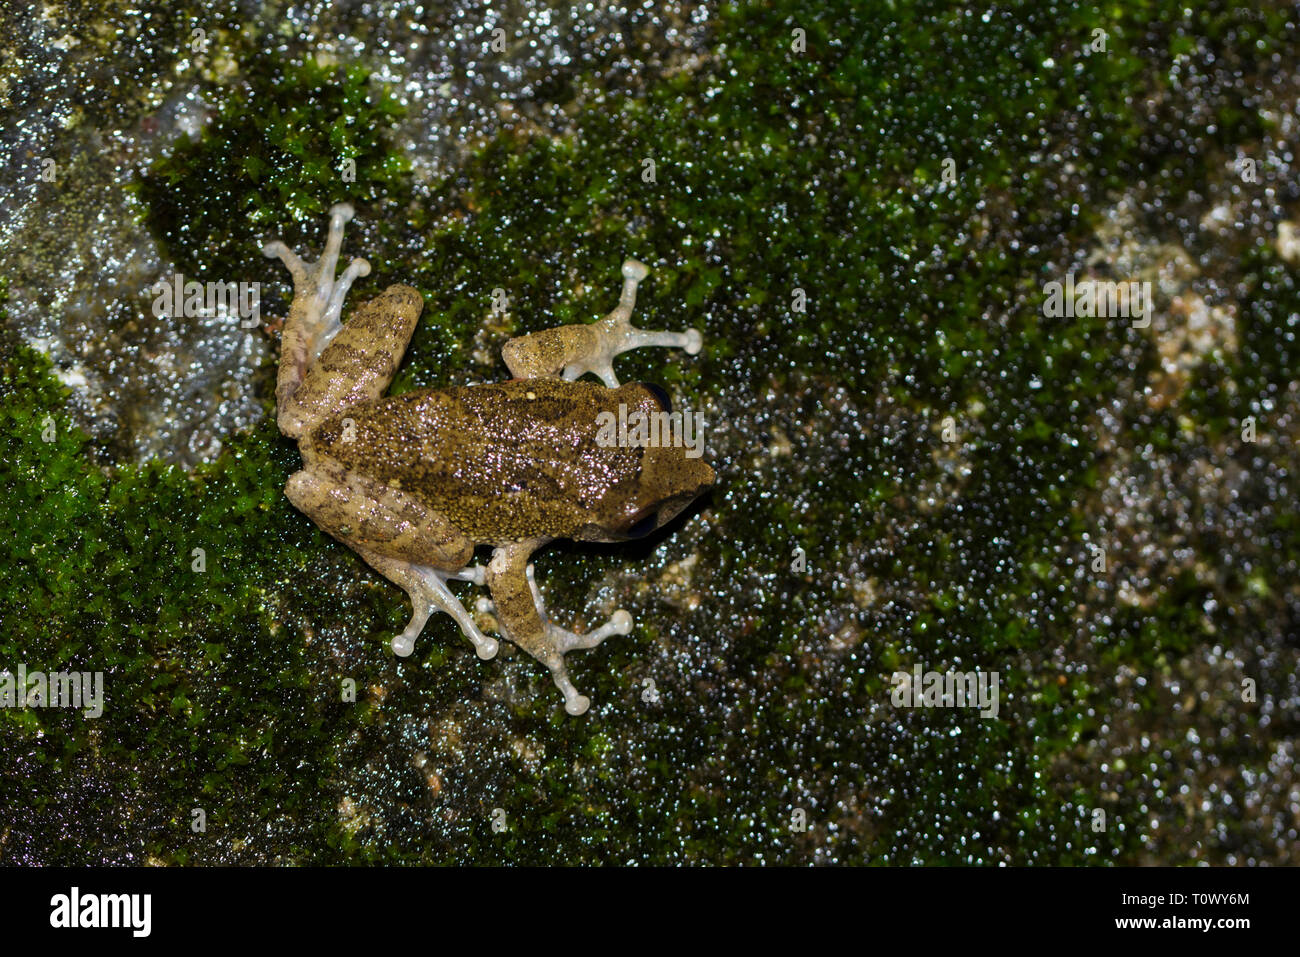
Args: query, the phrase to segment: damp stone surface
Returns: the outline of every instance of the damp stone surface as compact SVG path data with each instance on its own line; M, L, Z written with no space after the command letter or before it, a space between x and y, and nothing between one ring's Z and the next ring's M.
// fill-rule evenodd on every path
M1300 673L1300 524L1295 511L1300 423L1299 22L1288 3L1019 4L985 12L929 3L576 6L521 2L494 13L469 3L54 2L2 11L0 82L0 681L25 671L102 673L102 715L58 707L0 707L0 863L11 864L603 863L1084 864L1297 864L1300 788L1295 769ZM410 615L405 597L290 506L282 490L301 459L273 422L277 328L292 291L259 247L274 236L303 249L332 204L348 202L372 271L356 295L409 283L426 303L393 391L503 379L499 348L509 338L607 312L606 276L631 257L654 270L637 303L645 327L700 330L710 347L689 364L631 355L618 370L625 381L655 381L706 420L713 490L669 529L629 546L557 544L535 556L537 586L582 631L627 608L638 624L573 664L592 709L578 721L558 709L548 675L505 647L488 673L448 618L433 619L409 659L388 650ZM179 274L201 282L260 283L262 320L247 329L230 314L157 315L152 287ZM896 704L902 686L933 671L998 674L998 711ZM1049 284L1150 283L1147 319L1049 308Z

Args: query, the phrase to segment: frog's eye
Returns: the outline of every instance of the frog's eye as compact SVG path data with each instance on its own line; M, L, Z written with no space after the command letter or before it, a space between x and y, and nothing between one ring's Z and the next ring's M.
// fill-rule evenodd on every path
M640 538L645 536L656 529L658 525L658 509L648 509L636 514L622 533L629 538Z
M673 409L671 400L667 392L661 387L653 383L643 382L640 385L655 396L662 410L666 412L671 413Z

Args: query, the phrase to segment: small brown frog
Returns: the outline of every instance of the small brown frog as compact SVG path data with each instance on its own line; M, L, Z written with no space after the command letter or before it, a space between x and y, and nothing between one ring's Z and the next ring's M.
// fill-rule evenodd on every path
M354 259L336 279L344 225L354 214L346 204L332 207L326 248L318 263L306 263L277 240L262 251L283 261L293 276L294 296L283 330L276 394L278 427L298 443L305 467L291 476L284 491L294 505L408 594L414 607L411 622L391 643L396 655L407 656L434 609L450 614L484 660L495 656L499 644L482 632L445 583L452 578L486 585L492 598L479 606L494 613L506 637L548 667L571 715L584 714L590 703L570 681L563 655L630 631L633 620L624 609L588 634L577 634L550 622L529 562L533 552L556 538L606 542L639 538L670 521L715 480L712 468L677 445L601 441L601 424L617 411L650 417L671 414L666 394L656 386L618 383L611 364L619 353L651 344L700 351L701 333L642 332L629 324L638 284L649 270L631 259L623 264L624 283L618 306L600 322L562 326L509 340L501 351L513 378L509 382L385 395L423 308L422 296L410 286L394 285L339 320L352 281L370 273L365 259ZM495 549L486 567L470 565L477 545ZM593 371L605 385L574 380Z

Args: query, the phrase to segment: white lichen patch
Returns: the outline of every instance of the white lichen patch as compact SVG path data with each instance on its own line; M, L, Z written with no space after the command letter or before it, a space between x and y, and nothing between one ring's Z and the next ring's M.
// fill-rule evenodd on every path
M1085 259L1090 270L1103 270L1123 288L1127 282L1151 283L1149 324L1134 323L1134 328L1142 329L1158 353L1160 365L1145 385L1149 405L1161 409L1182 397L1195 371L1211 357L1234 354L1238 347L1237 323L1238 307L1218 285L1203 282L1201 266L1182 245L1144 236L1138 224L1135 199L1126 196L1105 213L1096 235L1097 244ZM1231 219L1231 207L1222 204L1206 213L1202 223L1210 232L1223 227L1223 221ZM1092 276L1078 280L1076 288L1099 278ZM1114 321L1131 322L1126 317Z
M345 795L340 799L337 810L339 823L346 832L352 836L369 827L372 822L371 814L362 806L353 801L351 797Z
M1237 350L1236 307L1233 303L1211 305L1201 296L1193 292L1173 298L1165 315L1167 319L1156 337L1156 346L1161 358L1161 366L1166 374L1187 373L1217 352L1231 353ZM1153 316L1153 329L1157 325Z
M854 602L857 607L864 610L876 604L878 599L878 581L872 577L854 578L851 587Z
M1300 263L1300 236L1297 232L1295 224L1290 221L1282 221L1278 226L1276 248L1279 256L1288 263Z

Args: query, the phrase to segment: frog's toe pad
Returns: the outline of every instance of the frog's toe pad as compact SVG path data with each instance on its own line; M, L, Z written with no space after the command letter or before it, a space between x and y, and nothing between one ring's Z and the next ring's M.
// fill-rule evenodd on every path
M446 582L452 578L475 581L480 573L475 567L468 567L457 572L449 572L427 566L390 562L372 557L368 560L382 562L376 567L389 569L384 573L400 583L407 592L412 602L412 618L404 631L393 638L390 646L398 657L407 657L412 654L416 641L433 611L440 611L452 617L468 640L472 643L479 658L485 660L495 657L499 650L499 643L496 639L483 634L459 601L447 587Z
M631 631L633 620L627 611L620 609L601 627L581 635L548 623L547 636L555 654L547 663L551 671L554 682L565 698L566 713L575 716L583 715L588 709L591 701L584 695L580 694L574 686L567 672L564 657L570 651L594 648L611 635L626 635Z
M565 711L572 716L579 716L585 713L590 705L590 699L579 692L573 684L565 665L563 653L555 655L545 662L551 672L554 683L565 699Z

